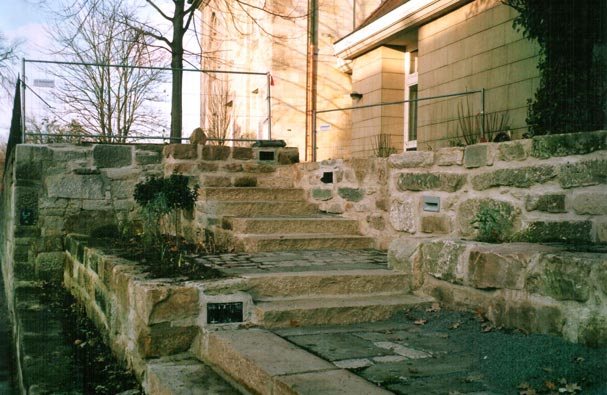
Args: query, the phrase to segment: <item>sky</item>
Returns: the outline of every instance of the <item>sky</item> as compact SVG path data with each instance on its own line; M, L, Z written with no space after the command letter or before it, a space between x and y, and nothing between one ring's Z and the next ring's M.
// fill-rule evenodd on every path
M21 41L21 56L29 60L50 60L51 56L47 52L52 43L47 35L45 23L48 19L48 14L39 6L40 0L0 0L0 31L7 39ZM184 87L184 135L188 135L191 130L199 125L199 81L197 73L186 73ZM9 132L12 103L4 92L0 92L0 141L6 141ZM26 76L30 77L36 67L28 63L26 67ZM60 0L42 0L47 5L59 4ZM21 73L21 60L14 67L15 73ZM165 88L167 101L170 93L170 85ZM33 106L36 99L32 99ZM26 94L26 99L30 98ZM156 16L153 12L152 17Z

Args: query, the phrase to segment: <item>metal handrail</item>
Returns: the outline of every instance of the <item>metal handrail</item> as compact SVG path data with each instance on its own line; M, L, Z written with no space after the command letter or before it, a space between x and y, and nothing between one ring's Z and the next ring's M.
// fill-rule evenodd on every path
M445 98L470 95L475 94L481 94L481 119L482 119L480 132L482 137L484 137L485 111L485 88L478 90L459 92L448 94L424 97L420 98L403 100L356 106L347 107L323 110L315 111L313 112L314 124L316 124L316 118L317 114L360 109L390 105L401 104L411 102L415 102ZM316 152L318 148L315 143L312 151L313 156L312 161L316 161ZM314 130L314 143L316 140L316 130Z

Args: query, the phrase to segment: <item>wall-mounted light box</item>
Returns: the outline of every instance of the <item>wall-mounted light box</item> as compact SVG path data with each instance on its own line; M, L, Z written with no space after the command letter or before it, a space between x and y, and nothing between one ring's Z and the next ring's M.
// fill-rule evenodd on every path
M423 207L423 211L430 212L439 212L440 210L440 197L432 196L423 196L422 199Z

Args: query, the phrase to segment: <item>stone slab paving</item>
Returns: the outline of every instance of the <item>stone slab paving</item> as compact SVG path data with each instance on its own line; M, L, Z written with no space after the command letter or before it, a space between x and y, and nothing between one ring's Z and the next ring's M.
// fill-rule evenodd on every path
M419 309L404 313L389 321L339 327L317 327L281 329L274 332L294 344L334 364L355 374L369 382L398 395L413 394L417 395L438 394L452 395L465 394L540 394L563 393L607 395L607 349L593 349L567 342L559 338L543 335L526 335L516 332L507 332L493 328L480 317L473 314L432 309ZM565 392L566 384L578 384L582 391ZM525 392L525 382L537 392ZM553 393L548 389L551 384L555 386Z
M346 251L329 250L325 251L290 251L247 253L236 253L197 257L197 261L232 275L262 273L301 272L306 271L360 270L387 269L387 253L376 250L364 250Z

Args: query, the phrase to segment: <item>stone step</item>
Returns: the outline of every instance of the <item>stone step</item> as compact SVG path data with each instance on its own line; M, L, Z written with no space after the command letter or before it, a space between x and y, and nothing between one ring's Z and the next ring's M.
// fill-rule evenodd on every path
M388 294L331 296L308 298L282 298L256 302L254 323L267 328L276 328L298 326L347 325L359 323L380 321L389 319L397 313L406 309L431 305L432 299L428 297L421 297L405 293L392 293Z
M314 214L319 212L318 207L314 204L302 201L284 201L286 202L278 201L207 201L203 202L199 201L196 205L198 211L212 217L229 216L250 217L276 215L301 215Z
M246 280L248 288L247 293L251 294L254 300L258 300L266 298L288 297L312 295L318 296L323 295L336 295L386 293L392 292L400 293L409 291L409 276L391 270L379 269L371 270L343 270L311 271L290 273L254 274L242 275Z
M320 233L347 234L356 235L360 234L359 225L358 221L344 218L328 216L318 216L300 217L293 216L289 217L228 217L224 218L223 225L224 229L229 229L237 233L246 234L281 234L304 233Z
M198 200L215 201L305 201L304 197L305 195L303 189L287 188L273 188L245 187L217 188L210 187L208 188L200 188Z
M214 371L207 365L199 361L192 356L184 354L150 360L147 364L144 382L145 393L148 395L239 395L244 393L236 389Z
M374 238L356 235L313 234L296 234L278 235L248 234L237 236L238 244L244 252L259 252L309 250L350 250L371 249L375 247Z
M392 393L376 386L355 375L303 350L289 342L270 332L259 329L239 330L209 332L203 349L201 358L210 362L222 370L253 393L263 395L310 395L317 394L328 395L349 394L388 395Z

